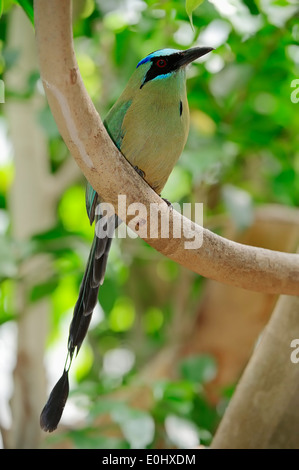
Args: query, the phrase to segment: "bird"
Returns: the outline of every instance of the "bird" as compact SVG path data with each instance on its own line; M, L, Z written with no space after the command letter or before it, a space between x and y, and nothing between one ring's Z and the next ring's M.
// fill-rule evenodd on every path
M138 62L137 66L121 95L109 111L103 123L111 139L122 154L159 196L183 150L189 133L189 111L186 87L186 67L195 60L212 51L213 47L194 47L186 50L167 48L154 51ZM103 284L109 251L111 246L113 232L122 221L114 214L106 218L102 229L105 233L95 233L69 330L67 357L62 375L54 387L40 415L40 426L45 431L52 432L58 427L69 393L69 384L68 375L74 354L77 355L88 330L93 311L98 300L99 287ZM95 223L101 218L101 197L88 182L86 189L86 209L90 224Z

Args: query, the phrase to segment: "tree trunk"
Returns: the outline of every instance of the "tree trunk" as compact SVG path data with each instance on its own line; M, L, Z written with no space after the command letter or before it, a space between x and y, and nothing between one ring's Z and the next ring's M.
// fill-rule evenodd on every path
M299 297L280 296L273 314L253 355L240 381L213 440L212 448L253 449L278 448L299 448L299 415L298 408L299 364L292 362L291 355L294 350L291 346L292 341L299 338Z

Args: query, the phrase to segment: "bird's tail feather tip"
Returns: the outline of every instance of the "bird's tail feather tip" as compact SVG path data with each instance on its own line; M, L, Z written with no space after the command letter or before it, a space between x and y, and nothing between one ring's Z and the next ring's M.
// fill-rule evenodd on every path
M103 282L106 269L108 254L111 246L112 238L107 238L102 240L95 237L93 243L85 272L81 285L78 299L75 306L69 332L68 345L68 354L63 374L54 387L45 406L42 411L40 418L40 426L46 432L53 432L57 427L61 418L69 393L69 385L68 374L71 364L74 352L78 353L88 330L93 311L97 303L99 287ZM119 219L113 218L114 228Z
M46 432L53 432L57 427L61 418L69 393L69 389L68 370L65 369L62 375L54 387L50 395L48 400L41 413L40 418L40 428Z

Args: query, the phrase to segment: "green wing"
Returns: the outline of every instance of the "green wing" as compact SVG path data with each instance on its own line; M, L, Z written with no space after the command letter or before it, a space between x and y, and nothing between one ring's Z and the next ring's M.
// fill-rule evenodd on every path
M124 134L124 130L122 128L122 124L126 113L131 104L131 101L123 102L119 102L117 101L111 109L103 122L106 129L109 135L117 147L120 150ZM96 207L99 202L97 193L96 192L89 183L87 183L86 192L86 208L89 219L91 224L92 224L95 218L95 211Z
M105 120L104 119L104 124L106 128L108 133L115 144L118 148L120 150L122 142L124 135L124 131L122 127L123 121L126 113L130 106L132 102L131 100L124 102L116 102L109 112Z
M92 224L95 218L95 210L98 203L98 196L96 192L90 184L91 183L87 183L86 188L85 196L86 208L87 212L90 222L90 224Z

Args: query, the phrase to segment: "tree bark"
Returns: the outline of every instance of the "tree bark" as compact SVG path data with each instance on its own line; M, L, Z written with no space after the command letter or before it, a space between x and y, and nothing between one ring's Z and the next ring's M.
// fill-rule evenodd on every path
M299 376L299 364L291 361L291 353L295 350L291 346L292 341L299 338L299 297L280 296L272 316L248 364L216 433L211 448L216 449L254 449L277 448L299 448L299 417L298 398Z

